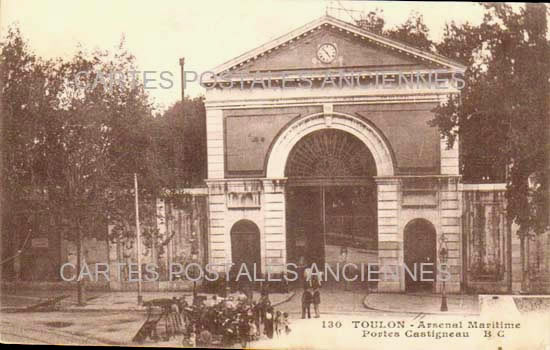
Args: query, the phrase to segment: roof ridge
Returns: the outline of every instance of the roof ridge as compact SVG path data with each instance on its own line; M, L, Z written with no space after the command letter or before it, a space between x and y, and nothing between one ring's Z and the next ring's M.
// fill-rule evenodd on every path
M355 31L359 34L386 45L392 46L396 49L405 51L424 59L428 59L442 65L452 66L456 69L463 70L467 69L464 65L441 55L427 51L422 50L408 44L373 33L354 24L350 23L326 14L276 38L219 65L212 69L213 73L218 74L228 71L235 67L248 62L273 50L285 45L290 42L321 26L328 24L334 25L346 30L350 30Z

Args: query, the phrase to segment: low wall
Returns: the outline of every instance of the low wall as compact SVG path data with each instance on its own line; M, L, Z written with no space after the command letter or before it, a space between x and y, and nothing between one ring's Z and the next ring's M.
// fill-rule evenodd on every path
M179 280L177 281L166 281L144 282L142 284L142 291L149 292L176 291L193 291L193 281L184 280ZM138 287L137 282L127 282L111 281L109 285L111 291L137 291ZM200 287L200 282L197 282L197 287Z

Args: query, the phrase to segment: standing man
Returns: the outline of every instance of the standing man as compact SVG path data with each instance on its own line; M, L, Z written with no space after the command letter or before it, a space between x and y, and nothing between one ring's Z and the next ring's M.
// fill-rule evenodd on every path
M307 318L311 318L310 306L311 306L312 301L313 297L309 287L306 287L302 295L302 301L301 299L302 305L302 319L306 319L306 311L307 313Z
M313 292L312 299L314 307L315 316L313 317L318 318L320 317L319 306L321 302L320 291L321 283L319 278L316 274L312 279Z

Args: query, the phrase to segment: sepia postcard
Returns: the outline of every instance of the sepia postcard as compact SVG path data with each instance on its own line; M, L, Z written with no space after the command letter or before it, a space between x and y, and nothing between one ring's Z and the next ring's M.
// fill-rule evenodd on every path
M411 349L550 350L550 6L542 3L507 3L275 0L134 1L0 0L0 227L0 342L24 344L256 349Z

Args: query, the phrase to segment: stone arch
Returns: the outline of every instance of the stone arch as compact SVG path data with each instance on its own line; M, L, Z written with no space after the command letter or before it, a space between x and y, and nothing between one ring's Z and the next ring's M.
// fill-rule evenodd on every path
M337 129L332 128L312 132L305 136L294 146L287 159L286 165L285 176L290 177L326 177L369 177L376 176L376 169L375 162L370 151L363 142L351 134Z
M286 162L291 151L296 143L305 136L315 131L329 128L345 131L355 136L365 144L372 154L376 164L377 176L394 176L395 163L391 147L381 132L372 125L359 118L349 115L335 112L327 113L322 112L306 116L295 121L283 130L271 146L270 152L267 159L266 172L266 178L284 178Z

